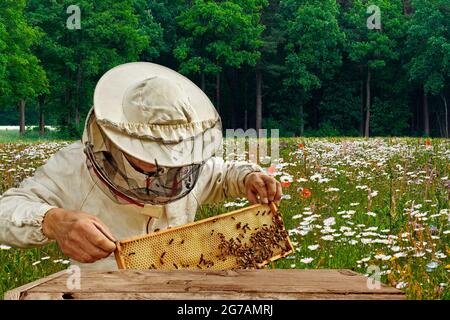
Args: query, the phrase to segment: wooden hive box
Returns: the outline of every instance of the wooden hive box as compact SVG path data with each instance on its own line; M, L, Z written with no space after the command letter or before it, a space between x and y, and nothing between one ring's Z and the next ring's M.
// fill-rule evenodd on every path
M101 300L110 299L114 300L141 299L164 300L214 300L218 299L233 300L250 299L254 300L263 299L312 300L310 299L337 300L361 299L368 300L394 300L405 299L404 294L399 290L383 285L376 289L367 288L367 277L348 270L233 270L224 271L152 270L124 270L120 271L82 271L80 290L68 290L67 281L70 274L64 271L35 282L7 292L5 296L6 300L40 300L44 299L61 300L67 299L88 300Z

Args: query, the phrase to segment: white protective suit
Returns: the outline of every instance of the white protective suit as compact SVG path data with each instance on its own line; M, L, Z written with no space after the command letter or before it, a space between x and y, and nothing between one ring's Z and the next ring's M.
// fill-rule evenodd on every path
M141 208L133 205L121 205L112 201L97 184L102 182L93 180L87 168L83 145L81 141L65 148L57 153L42 167L37 170L34 176L23 181L19 188L10 189L0 197L0 244L23 248L27 248L45 245L50 242L43 233L42 225L45 214L52 208L81 211L96 216L109 228L116 239L123 239L146 234L147 230L164 229L189 223L194 221L197 208L202 204L219 202L229 197L245 197L244 179L248 173L262 170L259 166L241 162L226 163L220 158L215 157L208 160L204 166L198 181L192 192L182 199L162 207L162 213L159 219L152 218L145 214L141 213ZM114 257L110 257L92 264L77 264L86 269L94 269L113 270L117 269Z
M259 166L240 162L226 163L220 158L214 157L222 140L220 116L206 95L191 81L172 70L152 63L137 62L119 66L106 73L98 83L94 95L95 125L91 126L87 123L82 141L73 144L57 153L42 167L37 170L34 176L26 180L17 188L9 190L0 197L0 244L24 248L46 245L49 241L43 233L42 224L46 213L53 208L84 212L96 216L109 228L116 239L121 240L142 235L157 229L163 230L167 228L193 222L197 208L202 204L219 202L229 197L245 197L244 179L249 173L262 170ZM101 136L101 131L123 151L143 161L157 159L161 166L181 167L194 163L205 163L195 187L187 196L164 206L149 206L143 210L139 206L118 204L105 191L99 178L90 172L86 162L85 144L98 151L108 151ZM113 256L91 265L83 265L84 268L117 269ZM192 158L183 156L185 150Z

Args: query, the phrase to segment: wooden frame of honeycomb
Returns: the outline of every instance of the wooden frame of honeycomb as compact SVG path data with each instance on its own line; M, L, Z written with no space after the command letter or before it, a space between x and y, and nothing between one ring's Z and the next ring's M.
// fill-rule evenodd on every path
M275 203L268 205L255 205L185 225L118 242L115 254L117 264L120 269L153 269L174 270L178 269L191 270L259 269L274 261L285 257L293 252L293 247L286 230L281 216Z

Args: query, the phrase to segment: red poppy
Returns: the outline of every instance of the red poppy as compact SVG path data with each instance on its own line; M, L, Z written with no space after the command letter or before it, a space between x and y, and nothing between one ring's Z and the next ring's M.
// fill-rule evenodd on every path
M300 149L304 148L304 144L300 143L298 145L299 150Z
M284 188L288 188L290 187L292 183L289 181L281 181L281 186Z
M431 146L431 142L430 139L426 139L425 144L427 146Z
M276 168L273 164L272 166L268 168L268 173L271 175L275 174L276 170Z
M301 197L307 199L311 197L312 195L312 193L310 189L306 188L304 188L301 193L301 195L300 193Z

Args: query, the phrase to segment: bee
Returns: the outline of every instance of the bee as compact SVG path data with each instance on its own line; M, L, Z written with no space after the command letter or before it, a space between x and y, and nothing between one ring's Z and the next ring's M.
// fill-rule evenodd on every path
M173 243L174 239L173 238L169 241L169 245L171 245Z
M176 269L178 269L178 267L174 262L173 264Z
M184 238L181 242L181 244L184 244Z
M166 252L163 252L160 258L161 258L161 259L165 256Z
M160 260L159 260L161 265L164 265L164 261L160 258Z
M128 254L128 256L132 256L136 254L135 252L132 252Z
M236 228L239 229L241 228L241 222L240 222L236 224Z
M218 221L219 220L216 218L211 221L214 223Z
M151 266L152 269L156 269L156 267L153 263Z
M236 218L235 217L231 217L232 220L236 220Z
M214 233L214 229L212 230L210 235L212 236Z

